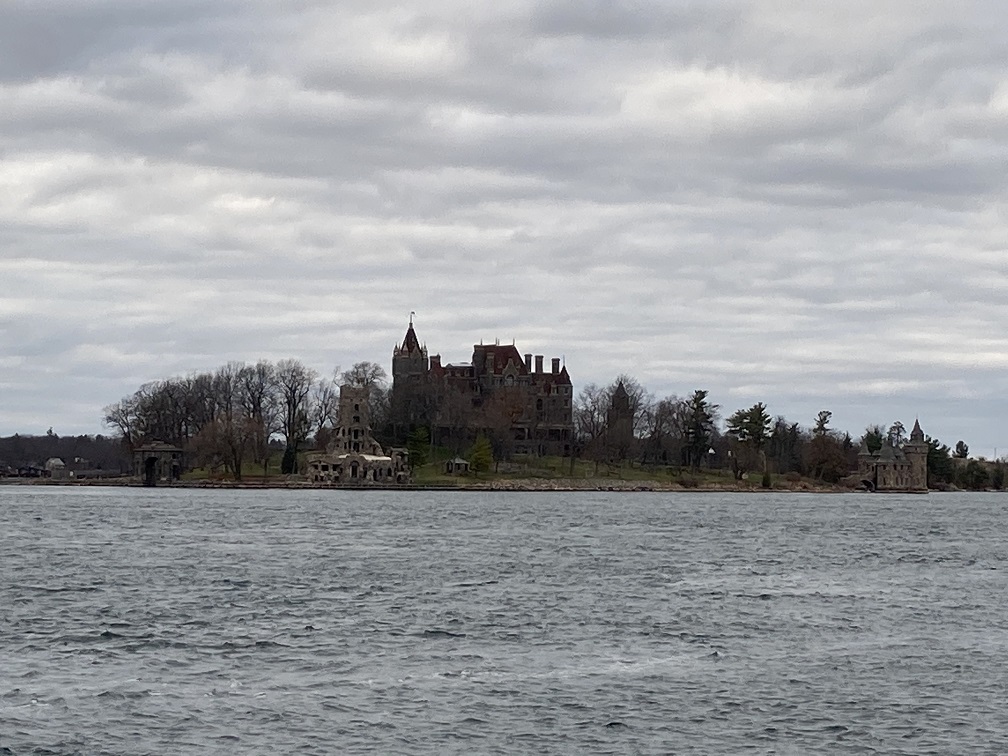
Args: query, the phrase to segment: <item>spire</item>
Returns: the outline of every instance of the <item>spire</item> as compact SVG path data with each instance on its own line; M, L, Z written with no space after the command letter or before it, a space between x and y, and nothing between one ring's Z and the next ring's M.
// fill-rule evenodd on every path
M412 319L413 313L411 313L410 321L402 345L402 351L409 353L420 350L420 345L414 330Z
M924 434L919 423L919 419L915 419L915 423L910 435L911 442L920 443L924 442L925 439Z

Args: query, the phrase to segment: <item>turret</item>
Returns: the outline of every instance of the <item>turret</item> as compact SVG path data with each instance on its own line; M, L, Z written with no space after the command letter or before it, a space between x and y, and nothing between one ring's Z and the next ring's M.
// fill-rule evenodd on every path
M427 348L421 345L416 335L411 319L402 343L395 346L393 353L392 368L393 386L397 379L403 379L409 376L420 376L425 375L429 367Z

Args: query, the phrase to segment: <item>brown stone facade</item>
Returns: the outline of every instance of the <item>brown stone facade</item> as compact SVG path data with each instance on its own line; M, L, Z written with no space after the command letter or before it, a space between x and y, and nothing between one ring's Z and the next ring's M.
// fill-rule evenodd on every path
M159 483L170 483L180 480L183 469L184 456L182 448L159 441L153 441L136 448L133 453L133 472L135 477L140 478L145 486L155 486Z
M420 344L411 321L402 342L394 348L392 362L392 412L397 427L404 431L425 426L441 437L462 426L471 438L481 433L500 438L505 431L510 452L531 454L570 455L573 437L573 389L570 377L560 358L553 358L546 368L543 355L521 354L514 345L475 343L470 363L443 364L440 355L428 356L427 347Z
M881 492L927 492L927 459L928 445L918 420L915 424L908 441L899 446L894 446L885 441L879 450L873 453L863 444L858 456L858 477L861 484L870 490Z
M344 385L340 390L338 422L333 439L326 449L311 452L306 455L307 478L312 482L346 485L399 484L410 482L410 471L406 449L391 449L386 453L373 437L370 424L369 388Z

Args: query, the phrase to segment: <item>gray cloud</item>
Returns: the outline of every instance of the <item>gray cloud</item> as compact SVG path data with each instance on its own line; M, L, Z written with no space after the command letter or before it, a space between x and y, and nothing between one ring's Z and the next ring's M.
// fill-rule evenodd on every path
M757 400L805 425L825 406L855 435L867 424L920 415L926 430L948 442L963 437L981 454L1003 447L1008 267L1005 257L1008 87L1002 72L1008 38L993 1L921 10L918 2L816 4L727 2L520 2L499 7L454 1L377 10L372 3L8 2L0 12L0 137L0 431L98 432L101 408L148 380L243 359L299 357L324 372L362 358L386 363L412 309L422 337L448 360L464 360L479 339L515 339L520 350L563 355L578 386L630 371L659 396L704 387L729 411Z

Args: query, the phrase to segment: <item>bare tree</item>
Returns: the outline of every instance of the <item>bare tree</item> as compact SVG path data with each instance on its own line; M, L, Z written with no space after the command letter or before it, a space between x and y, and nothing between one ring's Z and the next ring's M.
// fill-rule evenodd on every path
M339 391L336 384L336 372L332 378L320 378L313 384L311 407L311 421L310 434L315 437L317 448L322 438L324 430L333 426L337 420L339 397Z
M272 434L278 430L279 407L274 366L269 361L261 360L254 365L246 365L239 371L239 395L245 421L248 427L249 448L253 461L262 465L264 477L268 472L268 465L270 453L269 440Z
M670 395L652 404L647 425L648 432L644 441L643 449L646 460L655 463L667 463L671 460L680 460L683 441L685 437L685 402L674 395Z
M138 442L138 402L135 396L125 397L119 401L105 407L103 411L103 419L104 425L117 431L120 435L125 446L132 452Z
M607 412L610 396L609 390L592 383L583 387L575 401L573 410L574 428L576 446L587 459L594 461L597 474L599 462L605 454L605 439L607 427Z
M317 372L295 359L285 359L276 364L276 380L280 410L280 433L284 436L286 446L281 469L284 474L297 473L297 452L306 439L309 431L311 390L317 379Z
M256 429L244 411L242 400L242 385L241 374L245 367L242 363L230 362L218 368L214 375L213 383L218 412L216 422L217 429L216 438L222 446L222 454L236 481L242 479L244 457L252 443L252 436Z
M351 368L343 372L340 378L340 383L360 388L373 388L380 385L384 385L387 380L387 373L381 366L376 363L368 361L363 361L354 364Z
M481 406L481 424L491 445L496 466L502 460L510 460L515 447L515 425L521 422L527 411L525 397L522 392L514 387L504 387L497 388Z

